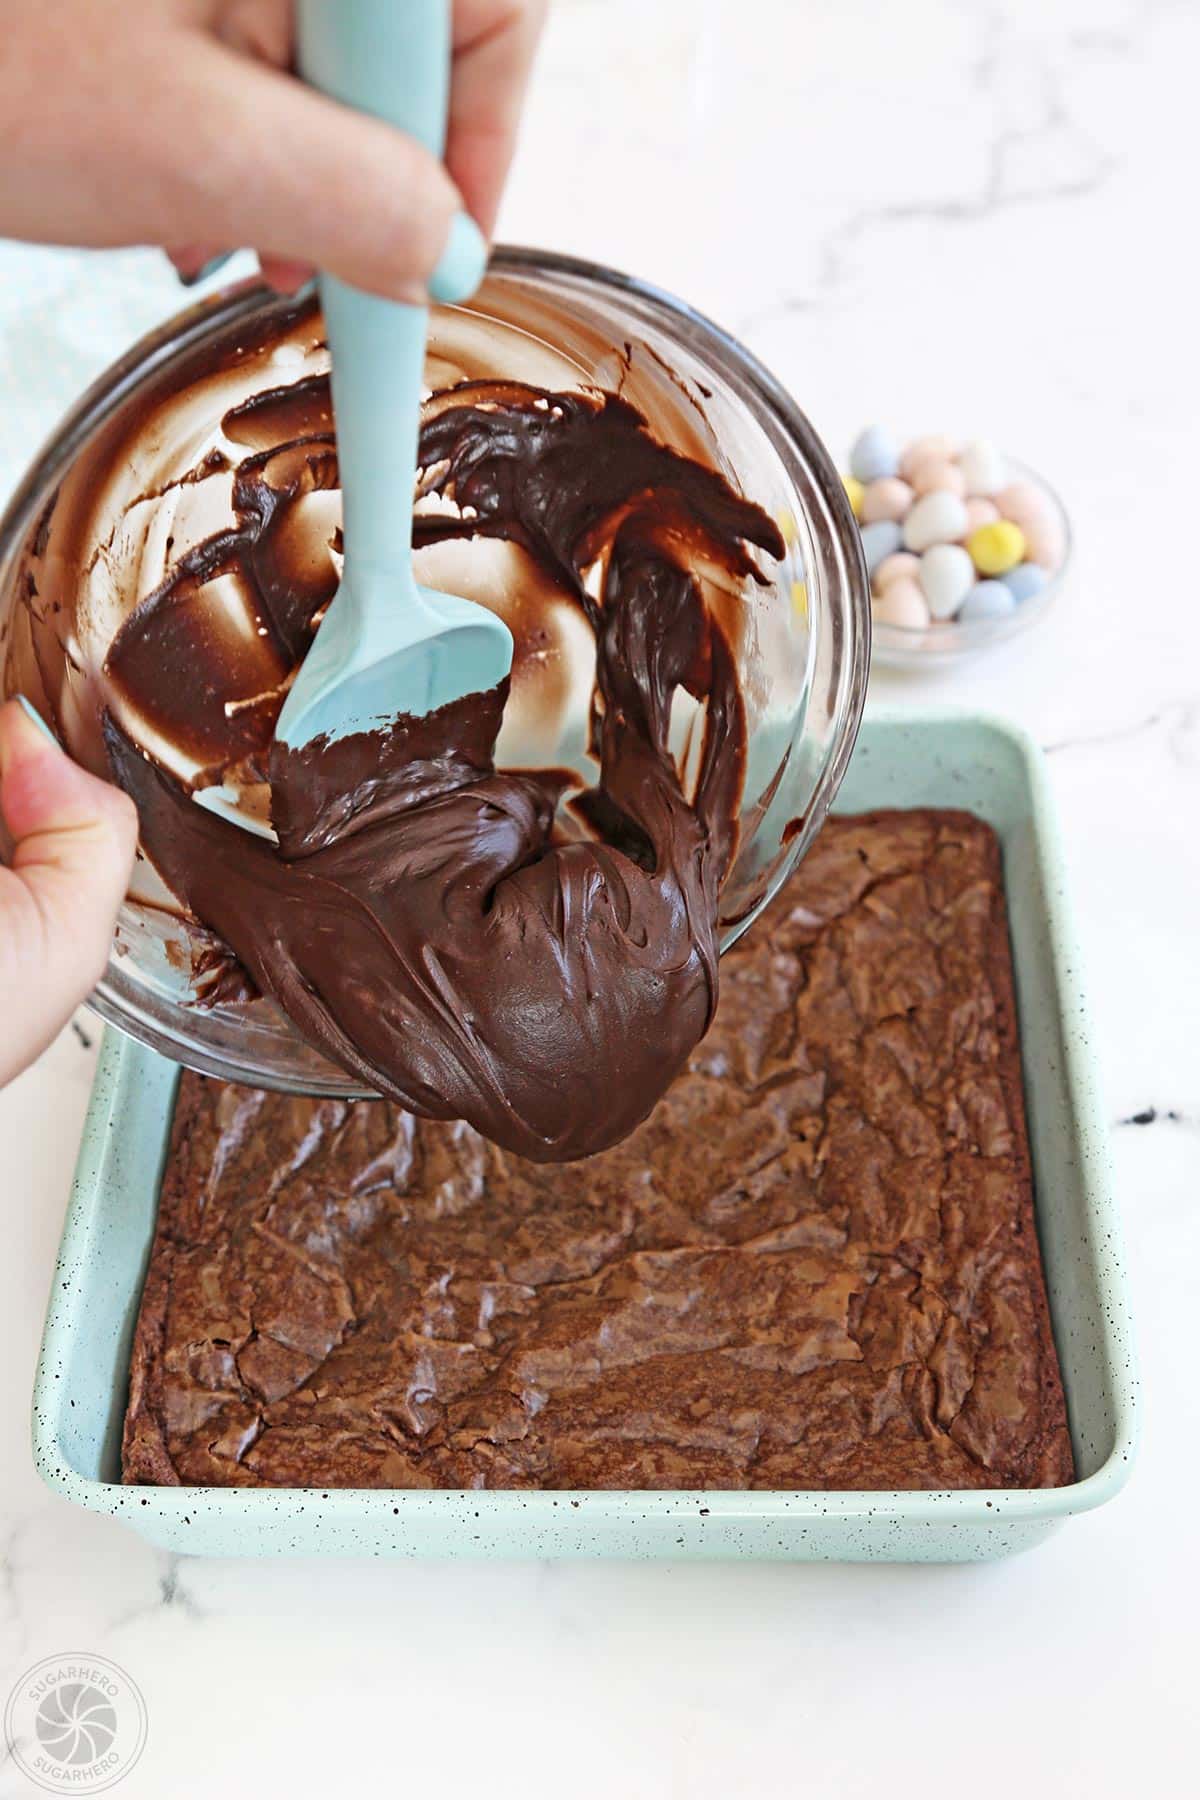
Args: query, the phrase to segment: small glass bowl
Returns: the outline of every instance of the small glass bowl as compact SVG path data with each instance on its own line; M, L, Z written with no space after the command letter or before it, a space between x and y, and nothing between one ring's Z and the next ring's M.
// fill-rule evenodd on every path
M738 342L673 296L612 270L543 251L499 246L487 280L468 310L530 327L549 308L563 353L574 355L598 385L616 386L636 349L647 379L702 396L712 455L731 481L787 525L787 555L766 585L746 592L739 660L750 737L737 854L721 893L720 948L726 950L774 895L806 851L830 807L853 747L865 700L870 654L871 617L864 555L847 496L826 449L788 394ZM190 931L165 898L140 898L136 885L122 908L112 958L89 1003L96 1012L161 1053L212 1076L286 1092L353 1096L365 1092L355 1079L320 1056L269 1001L191 1005ZM60 717L55 672L21 654L23 558L60 487L112 454L128 410L139 418L149 398L173 390L215 338L289 305L252 281L217 292L142 340L85 394L32 465L0 522L0 695L24 689L52 720ZM71 686L69 658L56 679Z
M873 617L872 660L876 665L910 669L944 665L975 655L1018 636L1044 619L1062 588L1070 565L1073 547L1069 518L1060 496L1040 474L1015 459L1004 458L1013 478L1026 481L1040 489L1054 510L1060 529L1063 548L1062 561L1039 593L1020 603L1008 617L961 622L954 619L935 621L923 628L901 626Z

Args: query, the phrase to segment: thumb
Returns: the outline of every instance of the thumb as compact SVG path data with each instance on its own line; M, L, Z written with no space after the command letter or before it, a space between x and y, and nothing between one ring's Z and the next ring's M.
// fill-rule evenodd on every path
M0 1083L8 1079L42 1050L101 976L109 950L115 918L128 881L137 834L136 813L127 795L76 766L52 739L34 710L16 699L0 707L0 809L12 847L7 868L0 866Z
M176 204L164 241L178 241L182 233L203 243L252 243L265 258L325 268L355 286L408 302L465 299L477 287L486 267L487 242L462 207L461 196L440 161L416 141L381 121L321 95L290 75L242 55L199 33L189 41L187 57L175 57L148 129L157 135L156 155L176 159Z

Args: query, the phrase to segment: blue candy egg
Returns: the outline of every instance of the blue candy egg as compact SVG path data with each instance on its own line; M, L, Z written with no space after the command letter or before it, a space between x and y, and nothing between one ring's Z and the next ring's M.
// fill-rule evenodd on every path
M885 430L877 425L871 425L861 432L851 449L850 468L853 475L864 485L883 477L896 475L899 467L899 449Z
M1012 594L1015 602L1019 604L1025 602L1044 590L1049 578L1046 570L1036 563L1025 561L1012 568L1001 578L1003 585L1007 587Z
M900 549L902 540L902 527L897 521L879 520L861 527L861 537L869 574L873 574L884 559Z
M1010 615L1016 610L1016 601L1008 585L1000 579L990 579L976 583L966 595L957 615L958 620L965 623L974 621L999 619Z

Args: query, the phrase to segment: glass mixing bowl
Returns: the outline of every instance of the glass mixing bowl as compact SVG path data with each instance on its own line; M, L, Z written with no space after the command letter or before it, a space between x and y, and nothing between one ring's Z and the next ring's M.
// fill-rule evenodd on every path
M497 249L487 283L468 309L537 332L539 319L553 319L554 341L598 387L618 387L633 357L641 384L658 384L675 407L690 407L695 441L737 488L777 517L788 549L766 586L748 591L739 666L750 731L738 851L721 895L721 948L728 948L762 910L806 851L833 800L854 743L865 698L870 654L870 595L858 532L836 468L804 415L766 370L725 332L681 302L635 279L574 259L512 247ZM168 907L150 902L143 870L122 910L110 962L89 1003L100 1016L182 1064L234 1081L292 1092L353 1096L362 1086L310 1048L269 1001L190 1007L190 941L186 924ZM14 657L23 558L63 479L83 458L101 458L126 409L143 406L148 389L167 390L187 359L210 340L286 304L254 282L218 292L143 339L84 395L31 467L0 522L0 684L6 695L17 687ZM56 712L55 694L29 695Z

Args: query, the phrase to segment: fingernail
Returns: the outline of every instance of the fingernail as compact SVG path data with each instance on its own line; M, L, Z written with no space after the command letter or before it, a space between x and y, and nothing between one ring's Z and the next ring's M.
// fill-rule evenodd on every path
M485 274L488 258L487 243L477 224L466 212L460 211L454 217L443 253L428 281L428 293L432 299L445 303L456 303L468 299L478 288Z
M32 724L38 729L49 742L57 748L60 747L56 735L37 710L25 696L18 694L14 698Z
M179 273L179 278L182 284L188 287L196 285L212 276L231 260L236 253L232 250L212 257L193 273L185 275Z

